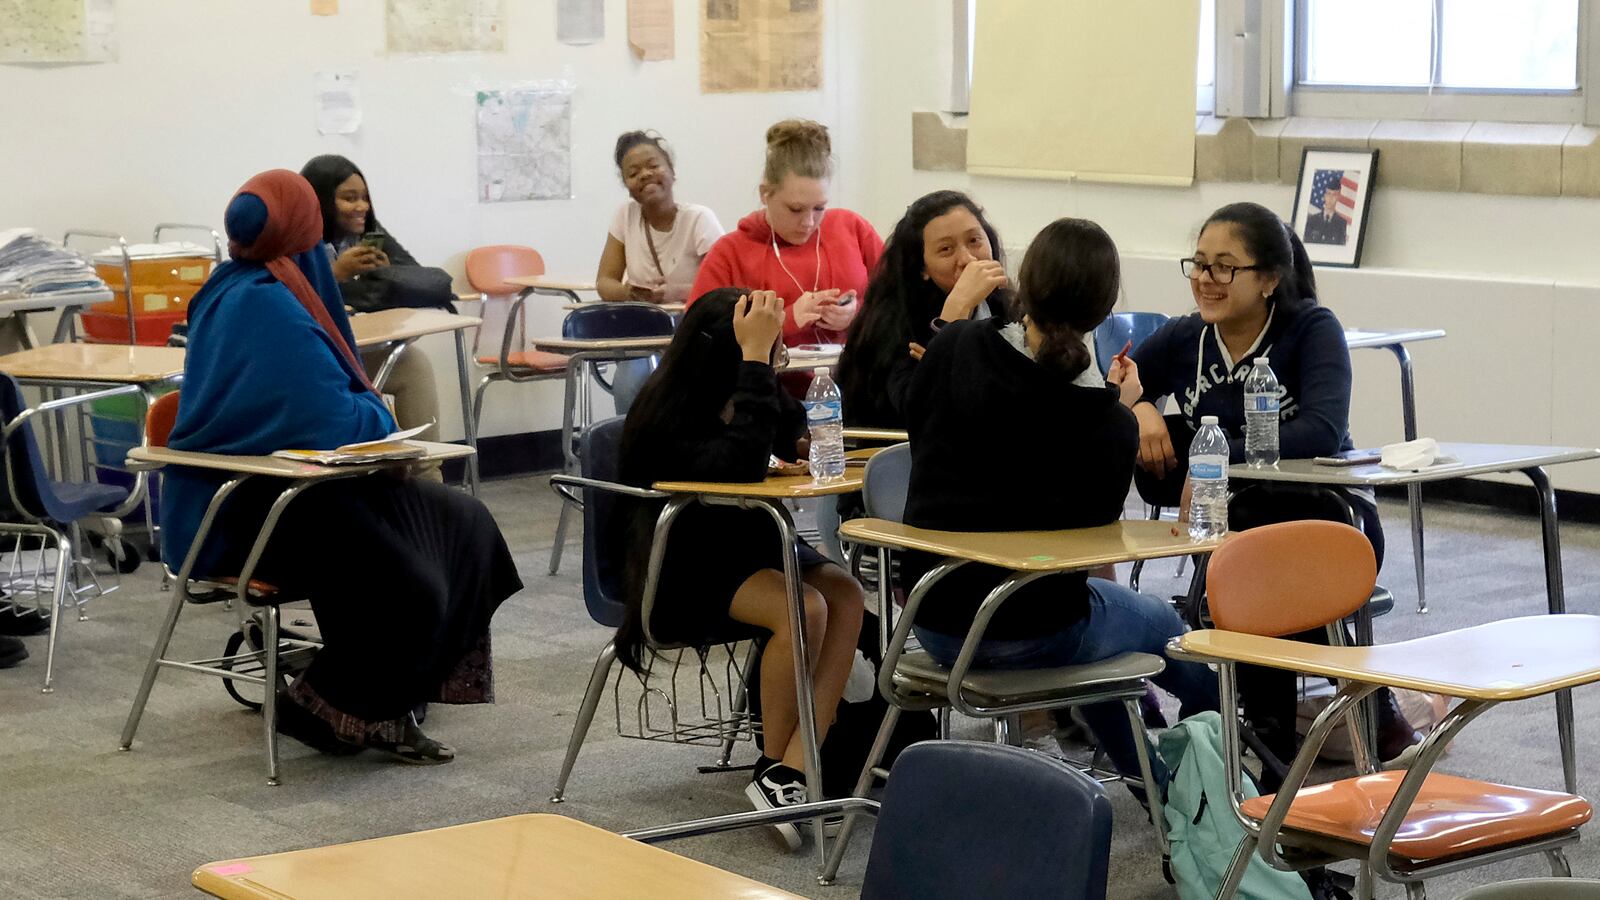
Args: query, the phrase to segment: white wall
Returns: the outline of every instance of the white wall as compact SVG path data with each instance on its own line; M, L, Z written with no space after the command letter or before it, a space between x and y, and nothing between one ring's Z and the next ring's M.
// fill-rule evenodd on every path
M679 199L710 205L727 227L755 206L766 125L789 115L808 116L833 126L854 116L850 95L861 37L851 23L854 6L830 12L821 92L705 96L699 92L697 4L678 3L675 61L641 64L626 49L625 0L607 1L605 42L582 48L555 41L555 0L510 0L506 53L391 57L384 51L383 0L343 0L338 17L312 17L306 0L166 0L118 3L121 61L105 65L0 68L0 227L30 225L56 235L69 226L113 229L145 241L153 225L164 220L219 224L227 199L248 176L271 166L297 169L314 154L347 154L366 171L383 224L423 262L460 271L465 250L489 243L521 243L539 248L554 275L592 277L612 212L626 197L610 160L614 139L625 129L655 128L678 150ZM474 89L564 78L575 84L573 200L479 205L475 200ZM559 426L560 387L546 384L498 388L488 395L485 434L547 429ZM356 69L360 74L364 120L358 135L321 137L314 128L312 74L321 69ZM422 342L439 375L444 435L460 435L451 341L435 337ZM554 301L545 301L529 332L558 333L561 312ZM836 152L842 160L860 161L850 126L836 129ZM835 188L842 196L858 186L866 173L855 164L843 166Z
M679 149L679 197L712 206L727 225L754 206L764 127L784 115L807 115L834 126L839 166L834 202L863 212L885 233L913 198L941 186L968 189L985 204L1008 245L1023 247L1043 224L1067 214L1104 223L1125 253L1129 306L1179 313L1189 300L1172 260L1191 251L1194 231L1209 211L1229 201L1252 199L1284 211L1292 201L1292 187L1212 184L1176 189L1005 180L910 170L910 111L943 107L949 84L949 4L940 0L830 0L823 91L805 94L705 96L698 92L697 4L678 3L676 61L640 65L625 49L624 0L607 2L607 40L593 47L566 47L553 41L555 0L511 1L506 54L392 58L384 55L381 0L343 0L338 18L311 18L303 0L172 0L119 4L122 60L114 65L0 69L0 122L6 122L0 169L0 226L30 224L54 233L68 226L110 227L140 237L158 220L216 221L236 185L262 167L296 167L316 152L346 152L367 170L384 223L424 261L455 268L469 247L498 242L528 243L544 252L554 274L590 275L609 216L624 196L609 158L615 134L634 127L659 128ZM1324 299L1351 326L1444 327L1451 337L1415 347L1422 431L1441 438L1600 445L1592 392L1600 380L1600 201L1387 191L1378 188L1362 270L1323 272ZM473 88L555 78L576 84L574 200L480 206L474 201ZM1358 443L1371 444L1400 437L1394 361L1379 352L1359 351L1352 425ZM361 72L365 123L354 138L318 137L312 119L311 76L321 68L355 68ZM549 385L500 389L489 397L486 434L555 428L561 399ZM449 340L423 341L440 375L445 432L458 435ZM1553 471L1559 485L1600 491L1600 464L1582 464ZM548 304L534 327L554 333L560 313Z

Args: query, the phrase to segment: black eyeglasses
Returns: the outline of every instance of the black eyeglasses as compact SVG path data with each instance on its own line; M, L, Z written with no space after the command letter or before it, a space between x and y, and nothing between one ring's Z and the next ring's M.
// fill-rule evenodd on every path
M1259 265L1238 266L1222 263L1205 264L1190 258L1180 259L1180 268L1185 278L1193 280L1198 279L1201 272L1209 273L1213 281L1220 285L1226 285L1232 283L1237 272L1242 271L1258 271L1267 268Z

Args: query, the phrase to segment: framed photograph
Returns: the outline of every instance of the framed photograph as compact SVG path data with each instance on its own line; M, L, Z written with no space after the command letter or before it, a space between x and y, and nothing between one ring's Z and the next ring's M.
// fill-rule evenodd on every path
M1293 213L1292 226L1301 239L1313 263L1330 266L1355 267L1359 265L1376 168L1378 153L1376 149L1358 151L1306 148L1303 153Z

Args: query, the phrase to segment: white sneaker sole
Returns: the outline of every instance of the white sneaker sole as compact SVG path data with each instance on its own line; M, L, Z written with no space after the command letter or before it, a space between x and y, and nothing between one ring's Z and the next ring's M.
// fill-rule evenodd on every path
M800 849L803 840L796 825L791 823L784 823L770 826L784 843L790 852ZM757 811L764 811L777 808L770 803L764 793L756 783L752 782L746 785L745 794Z

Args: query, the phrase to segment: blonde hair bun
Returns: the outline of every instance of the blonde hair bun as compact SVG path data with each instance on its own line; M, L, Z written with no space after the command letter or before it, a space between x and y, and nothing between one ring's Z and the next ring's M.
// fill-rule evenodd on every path
M815 121L803 119L787 119L774 124L766 132L767 151L763 182L776 187L790 173L808 178L823 179L832 176L831 141L827 127Z

